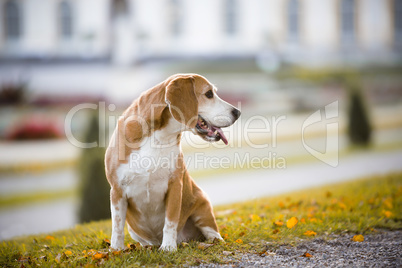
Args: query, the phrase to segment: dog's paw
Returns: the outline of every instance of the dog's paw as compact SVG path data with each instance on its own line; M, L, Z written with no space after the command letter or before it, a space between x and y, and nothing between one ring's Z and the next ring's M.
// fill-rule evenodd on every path
M177 250L177 246L175 242L174 241L170 242L169 240L169 242L163 241L161 246L160 246L159 250L163 251L172 252Z
M116 251L124 250L125 248L124 243L112 243L110 247L111 250Z
M208 233L207 242L212 243L218 243L222 241L224 241L224 240L219 233L215 232L211 233Z
M212 242L215 244L224 243L225 242L223 238L221 237L218 237L214 238Z
M207 243L216 244L224 243L225 242L223 238L219 235L220 236L217 236L207 239Z

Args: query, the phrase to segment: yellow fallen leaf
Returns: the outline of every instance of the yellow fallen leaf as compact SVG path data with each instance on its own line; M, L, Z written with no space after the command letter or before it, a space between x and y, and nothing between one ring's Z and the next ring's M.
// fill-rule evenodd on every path
M304 235L309 236L313 236L317 235L317 233L313 231L309 230L305 232Z
M67 256L71 256L72 255L72 251L70 251L68 250L63 253Z
M242 241L244 240L238 239L234 242L241 244L244 242Z
M48 235L44 238L47 240L54 240L56 239L52 236Z
M252 222L254 222L261 221L261 220L260 216L259 216L255 214L250 214L249 216Z
M316 218L312 218L308 220L311 222L317 222L317 219Z
M223 239L228 239L229 237L230 236L226 233L222 234L222 236Z
M83 250L82 252L84 255L84 257L92 256L92 255L96 254L96 251L93 249L89 249L91 250L86 251L88 250Z
M309 258L313 257L310 253L306 252L304 254L299 257L305 257Z
M341 208L343 210L347 209L346 208L346 206L343 202L339 202L338 204L339 208Z
M385 217L389 218L394 214L390 211L383 211L383 213L385 216Z
M103 252L99 252L95 254L92 256L92 259L96 260L100 259L105 258L109 255L108 254Z
M293 228L298 222L297 218L295 217L291 217L289 220L288 219L286 224L288 228Z
M364 236L362 235L354 235L352 239L352 241L357 242L363 242L364 240Z
M104 254L98 253L94 255L93 254L93 259L97 260L95 259L101 259L103 255Z
M275 220L274 225L279 226L283 226L283 222L281 221L276 221Z

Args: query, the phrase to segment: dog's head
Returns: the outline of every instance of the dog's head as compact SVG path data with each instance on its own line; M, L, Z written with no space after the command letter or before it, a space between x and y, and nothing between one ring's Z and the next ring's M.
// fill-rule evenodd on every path
M169 107L171 114L176 120L185 125L190 130L201 137L205 140L210 142L222 140L226 145L228 142L221 128L230 126L238 119L241 113L238 109L221 99L217 94L217 88L213 85L205 78L196 74L183 74L176 75L171 79L166 88L165 100Z

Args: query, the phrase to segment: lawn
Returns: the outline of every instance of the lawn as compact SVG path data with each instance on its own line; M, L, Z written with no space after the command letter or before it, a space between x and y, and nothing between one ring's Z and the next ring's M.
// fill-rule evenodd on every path
M281 244L293 246L302 241L316 237L331 239L332 234L346 234L357 243L364 243L364 235L385 229L394 230L402 228L402 173L361 179L356 181L334 185L241 203L230 205L215 207L217 220L224 242L220 243L203 243L193 242L180 244L177 252L171 253L161 252L156 248L142 248L126 234L126 250L118 252L110 252L108 248L111 231L111 224L110 220L80 225L68 230L47 234L24 237L0 243L0 266L6 267L61 266L77 266L94 267L99 265L112 267L150 265L197 265L203 263L234 263L240 261L240 253L268 254Z

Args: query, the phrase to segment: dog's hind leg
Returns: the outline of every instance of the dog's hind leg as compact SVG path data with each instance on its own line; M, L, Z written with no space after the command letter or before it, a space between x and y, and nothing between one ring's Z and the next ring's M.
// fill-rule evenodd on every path
M111 192L111 209L112 225L112 229L111 248L118 250L124 249L124 227L126 218L127 208L127 200L122 196L120 192L115 190L112 187Z
M194 222L195 226L199 229L205 238L209 241L213 241L214 239L223 240L221 236L218 231L218 229L211 205L209 201L205 200L206 201L203 200L199 206L195 209L193 214L191 217Z

